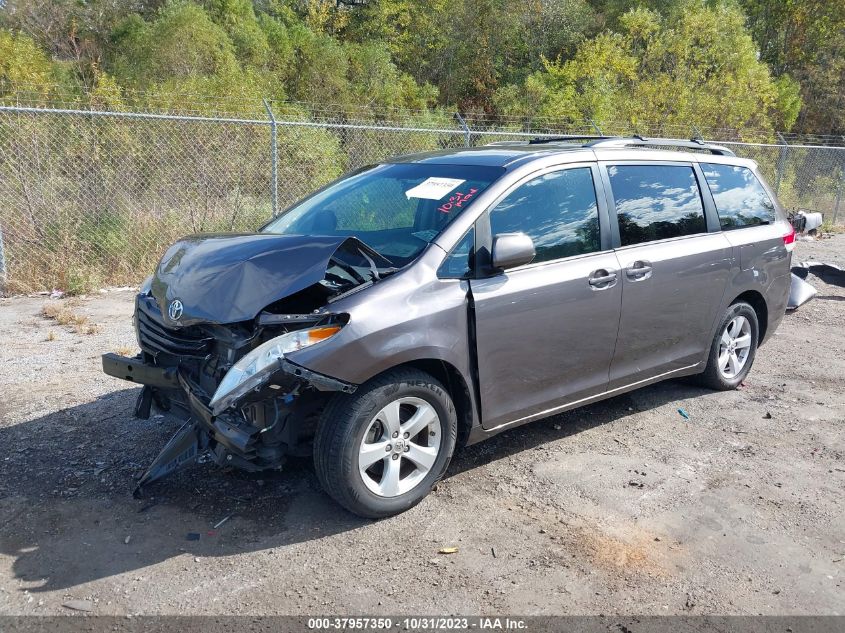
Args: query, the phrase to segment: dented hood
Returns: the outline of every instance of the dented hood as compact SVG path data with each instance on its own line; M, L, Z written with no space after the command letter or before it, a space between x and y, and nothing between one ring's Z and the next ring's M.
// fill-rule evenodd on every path
M223 324L251 320L266 306L323 280L331 258L341 245L350 240L364 249L371 250L355 238L340 236L309 236L262 234L205 234L183 238L168 249L158 266L152 282L151 291L164 318L170 323L185 325L202 322ZM175 320L170 317L169 309L175 300L181 301L181 312Z

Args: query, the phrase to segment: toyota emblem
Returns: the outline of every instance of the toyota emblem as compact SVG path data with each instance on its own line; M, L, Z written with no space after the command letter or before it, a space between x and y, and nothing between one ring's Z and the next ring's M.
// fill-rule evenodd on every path
M184 309L183 305L181 301L176 299L169 304L168 313L169 316L172 321L178 321L182 315Z

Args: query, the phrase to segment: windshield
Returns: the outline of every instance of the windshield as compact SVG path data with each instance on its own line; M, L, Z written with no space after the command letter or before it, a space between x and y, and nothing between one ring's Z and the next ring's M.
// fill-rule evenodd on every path
M402 266L414 259L449 223L468 207L475 198L506 170L499 167L407 163L403 164L385 164L369 167L336 182L291 208L263 228L264 232L292 235L309 235L354 236L390 260L393 265Z

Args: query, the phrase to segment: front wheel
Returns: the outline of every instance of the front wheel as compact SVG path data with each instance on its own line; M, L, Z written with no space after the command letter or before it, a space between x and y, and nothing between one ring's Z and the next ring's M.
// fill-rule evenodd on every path
M719 390L733 390L745 379L751 368L756 354L758 342L759 325L755 310L748 303L738 302L728 307L721 321L711 345L707 366L698 379L705 386Z
M314 460L316 472L323 487L336 501L355 514L369 518L381 518L400 513L421 501L445 472L455 447L457 432L457 419L454 406L446 389L430 375L413 369L398 369L363 384L354 394L337 394L328 405L322 417L314 442Z

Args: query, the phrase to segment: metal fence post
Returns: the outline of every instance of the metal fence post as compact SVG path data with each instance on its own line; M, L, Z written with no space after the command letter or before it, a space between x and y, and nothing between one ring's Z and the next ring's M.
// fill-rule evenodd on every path
M457 113L456 111L455 116L462 128L464 132L465 138L465 147L471 147L471 130L465 120L458 111Z
M263 99L263 103L270 120L271 136L271 198L272 214L274 218L278 212L278 154L277 131L277 123L271 107L267 99Z
M777 173L774 188L776 195L780 195L780 186L784 174L788 153L788 144L780 132L776 132L781 146L777 166Z
M831 224L836 225L838 220L840 205L842 199L843 189L845 189L845 169L840 168L840 174L839 181L836 193L832 220ZM2 232L0 232L0 259L2 259ZM2 276L0 276L0 280L2 280Z
M4 289L6 285L7 279L7 272L3 236L3 227L0 223L0 290Z

